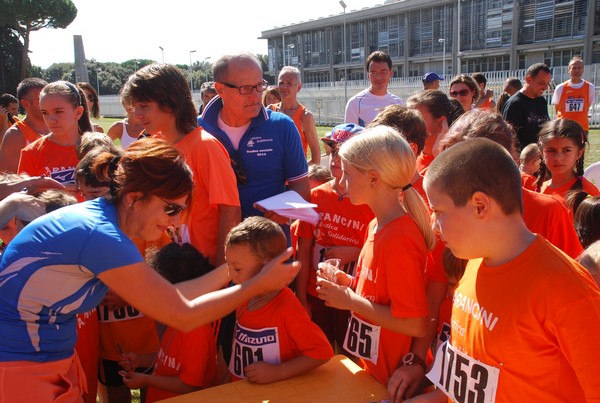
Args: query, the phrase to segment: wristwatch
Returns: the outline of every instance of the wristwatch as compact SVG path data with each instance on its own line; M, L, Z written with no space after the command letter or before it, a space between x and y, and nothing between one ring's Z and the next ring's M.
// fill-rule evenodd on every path
M402 361L402 366L407 366L416 365L414 364L421 366L426 373L426 363L418 356L411 352L409 352L403 356Z

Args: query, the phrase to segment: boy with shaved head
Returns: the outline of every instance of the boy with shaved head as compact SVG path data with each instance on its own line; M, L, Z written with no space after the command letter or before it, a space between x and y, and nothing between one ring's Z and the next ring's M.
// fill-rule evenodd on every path
M454 294L451 339L438 350L433 368L427 375L439 389L430 394L418 396L414 401L446 401L447 397L457 401L518 401L573 402L590 401L600 398L600 380L596 375L600 369L600 351L595 346L600 329L600 292L592 279L581 266L543 238L529 231L522 220L522 196L519 170L509 153L500 145L488 139L476 138L454 145L440 154L431 164L425 176L424 186L434 213L434 228L456 257L470 260Z

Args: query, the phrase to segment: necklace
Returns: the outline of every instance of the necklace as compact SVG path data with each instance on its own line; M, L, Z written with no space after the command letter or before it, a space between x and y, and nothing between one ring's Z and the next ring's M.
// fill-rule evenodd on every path
M273 296L279 293L282 290L275 290L256 299L248 303L245 308L240 309L240 314L239 312L238 318L240 318L245 312L249 310L256 305L261 301Z
M342 202L344 198L348 196L348 193L343 194L340 192L335 184L336 183L332 183L332 188L338 196L338 201Z

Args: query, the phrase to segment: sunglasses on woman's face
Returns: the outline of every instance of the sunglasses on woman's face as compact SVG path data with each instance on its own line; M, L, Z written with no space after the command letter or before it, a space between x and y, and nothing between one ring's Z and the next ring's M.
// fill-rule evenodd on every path
M158 196L155 196L158 198L166 204L164 207L164 211L167 216L173 217L179 215L186 207L186 205L181 205L174 203L169 202L165 200Z
M466 89L463 89L459 91L451 91L450 90L449 95L454 98L460 95L461 96L466 96L469 94L470 90Z

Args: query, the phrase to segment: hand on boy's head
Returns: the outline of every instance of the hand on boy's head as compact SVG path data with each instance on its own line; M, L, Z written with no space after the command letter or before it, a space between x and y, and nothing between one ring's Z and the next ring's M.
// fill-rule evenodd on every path
M288 248L278 256L272 259L266 264L263 267L255 278L260 282L265 292L268 292L282 289L292 282L296 276L300 268L300 262L295 261L290 263L284 263L292 256L292 248Z

